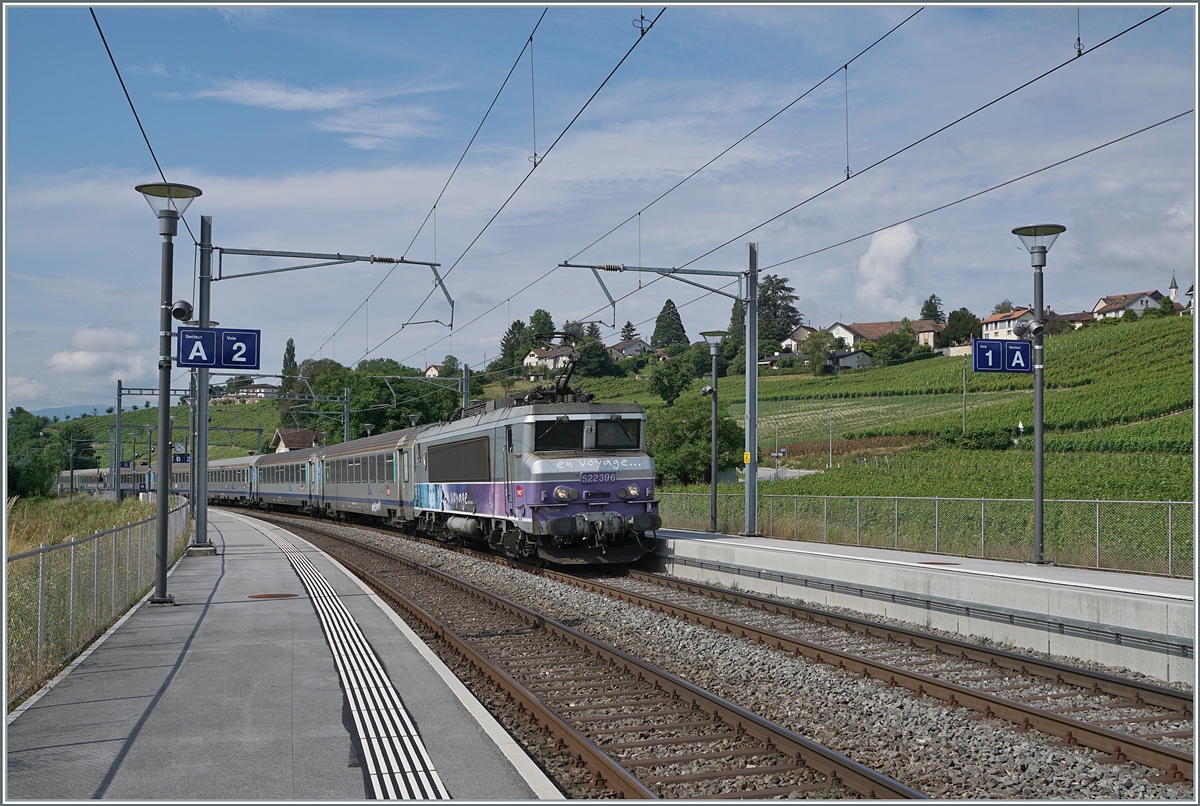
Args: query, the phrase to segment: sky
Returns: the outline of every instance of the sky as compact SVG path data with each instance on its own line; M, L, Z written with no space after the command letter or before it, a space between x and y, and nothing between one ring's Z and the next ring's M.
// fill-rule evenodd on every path
M495 357L508 323L544 307L556 321L596 321L610 345L628 320L647 340L667 299L677 306L690 339L729 324L731 300L676 280L631 272L602 274L617 305L615 315L590 270L557 267L563 261L744 272L749 242L758 243L760 271L786 277L807 325L917 318L923 301L936 293L946 312L966 307L982 318L1001 300L1032 304L1032 269L1013 227L1054 222L1067 228L1048 254L1044 299L1057 312L1089 311L1103 295L1167 288L1174 274L1183 302L1196 267L1196 23L1194 7L1163 6L939 6L742 6L488 6L437 8L398 6L95 6L96 17L166 180L202 188L175 240L174 298L194 301L200 216L211 216L216 247L388 256L440 264L454 315L426 266L358 263L214 282L211 315L223 327L262 330L262 373L279 373L287 339L295 339L297 360L387 358L421 369L452 354L479 370ZM4 407L42 408L114 401L117 385L155 387L161 242L153 213L133 187L162 180L87 6L4 6ZM225 255L225 275L309 262ZM186 370L174 370L172 387L186 387ZM720 286L727 277L688 278Z

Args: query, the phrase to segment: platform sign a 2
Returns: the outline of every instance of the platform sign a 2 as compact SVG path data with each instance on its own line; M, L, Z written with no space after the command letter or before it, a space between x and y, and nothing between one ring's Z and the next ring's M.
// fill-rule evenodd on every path
M181 367L206 367L211 369L256 370L260 368L260 346L261 331L214 328L182 328L178 329L177 350L177 365Z
M1029 373L1033 371L1032 360L1032 343L1023 340L987 339L973 339L972 344L972 369L976 372L988 372Z

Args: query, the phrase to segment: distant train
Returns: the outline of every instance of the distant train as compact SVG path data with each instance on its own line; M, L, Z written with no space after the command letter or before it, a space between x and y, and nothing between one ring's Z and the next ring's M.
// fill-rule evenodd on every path
M78 469L74 471L75 475L74 489L75 493L100 494L115 490L116 486L112 481L110 470L105 469ZM122 489L128 494L155 492L156 487L155 478L156 468L140 466L136 468L125 468L121 470ZM186 465L176 465L172 475L172 490L173 494L188 495L190 490L190 468ZM70 470L59 473L54 490L56 495L68 495L72 489Z
M370 519L444 541L475 541L514 558L538 559L559 564L613 564L634 562L654 546L647 534L662 526L654 491L654 463L646 452L646 413L635 403L598 403L561 385L553 389L538 388L520 397L487 402L459 412L448 422L417 426L336 445L208 462L209 502L310 513L326 517ZM187 468L172 473L172 488L187 492Z

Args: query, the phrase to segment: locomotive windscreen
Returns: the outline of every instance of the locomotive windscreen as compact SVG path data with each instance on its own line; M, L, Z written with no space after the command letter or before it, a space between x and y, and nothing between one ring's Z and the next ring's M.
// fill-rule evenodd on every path
M597 421L596 440L596 449L635 449L639 448L640 430L640 421L636 420L602 420Z
M565 419L549 421L535 421L535 452L550 451L581 451L583 447L583 440L584 422L580 420L573 421Z
M490 481L489 442L487 436L458 442L432 446L427 450L428 475L430 483L441 483Z

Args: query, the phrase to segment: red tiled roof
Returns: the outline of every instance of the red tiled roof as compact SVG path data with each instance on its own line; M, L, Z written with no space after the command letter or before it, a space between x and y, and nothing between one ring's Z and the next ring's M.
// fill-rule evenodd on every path
M1010 312L993 314L981 321L984 323L1005 321L1018 318L1030 312L1030 309L1024 308L1017 308Z
M844 326L864 339L872 341L876 341L884 335L891 333L898 332L903 321L892 321L890 322L856 323ZM946 326L929 320L915 320L911 322L914 333L929 332L940 332Z
M1163 300L1163 295L1156 290L1146 291L1107 296L1098 301L1097 306L1092 310L1096 315L1125 309L1142 296L1148 296L1157 301Z

